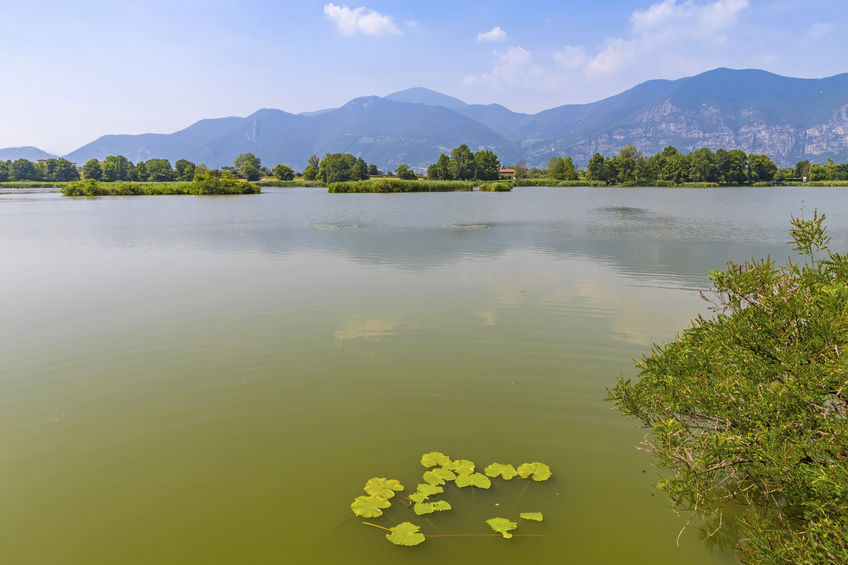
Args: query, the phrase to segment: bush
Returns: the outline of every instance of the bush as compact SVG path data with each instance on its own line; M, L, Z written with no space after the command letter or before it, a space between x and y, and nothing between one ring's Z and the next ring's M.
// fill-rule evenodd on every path
M491 182L486 182L480 183L479 187L481 191L500 192L506 192L511 191L513 187L513 183L508 181L493 181Z
M637 418L650 430L642 444L666 473L657 486L668 493L676 508L697 511L721 526L730 514L737 514L741 537L737 546L738 557L745 563L848 563L848 296L848 257L829 251L823 216L814 213L812 220L793 218L790 232L796 250L809 260L777 267L772 259L727 265L726 271L712 271L714 319L697 318L674 342L656 347L636 365L640 369L637 381L621 380L609 395L622 413Z
M437 181L415 180L381 179L334 183L329 185L328 192L335 193L386 193L409 192L437 192L460 191L471 191L474 183L463 181Z

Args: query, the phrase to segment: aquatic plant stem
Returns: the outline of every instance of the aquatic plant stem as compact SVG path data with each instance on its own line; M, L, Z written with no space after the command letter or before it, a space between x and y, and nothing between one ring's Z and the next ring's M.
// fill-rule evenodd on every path
M365 525L370 526L381 529L387 531L391 531L391 529L373 523L362 521L364 522L360 522Z

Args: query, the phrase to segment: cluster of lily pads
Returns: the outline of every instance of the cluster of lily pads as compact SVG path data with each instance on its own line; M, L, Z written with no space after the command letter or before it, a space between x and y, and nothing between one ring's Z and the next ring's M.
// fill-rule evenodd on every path
M364 487L365 495L356 497L350 507L356 517L377 518L393 504L389 501L397 495L404 500L405 507L412 507L413 512L419 516L453 509L447 500L430 500L434 496L445 493L443 486L452 481L459 488L474 487L489 490L495 477L508 481L518 477L538 482L544 481L553 476L549 466L539 462L523 463L516 468L512 464L493 463L484 468L482 473L476 471L475 463L465 459L454 460L440 452L430 452L421 456L421 464L427 469L423 474L421 483L417 484L416 490L407 496L401 494L406 488L397 480L380 477L369 479ZM420 531L420 527L410 522L403 522L390 529L367 522L364 523L390 532L385 537L393 544L404 546L416 546L427 538ZM513 538L512 531L518 527L518 523L503 517L495 517L485 521L492 530L506 539ZM542 512L525 512L520 514L520 519L541 522L543 518Z

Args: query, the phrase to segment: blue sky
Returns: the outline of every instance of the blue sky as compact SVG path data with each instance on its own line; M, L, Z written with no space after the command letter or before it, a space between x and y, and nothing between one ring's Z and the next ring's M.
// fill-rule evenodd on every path
M357 96L388 93L420 85L475 103L498 102L516 111L533 112L567 103L591 102L654 78L678 78L720 66L763 69L788 76L819 77L848 72L848 4L843 0L729 0L457 2L437 0L419 3L369 0L351 2L303 1L297 2L202 0L136 3L104 2L33 2L3 0L4 28L0 41L0 147L33 145L61 155L107 133L174 132L202 118L249 114L263 106L298 112L338 106Z

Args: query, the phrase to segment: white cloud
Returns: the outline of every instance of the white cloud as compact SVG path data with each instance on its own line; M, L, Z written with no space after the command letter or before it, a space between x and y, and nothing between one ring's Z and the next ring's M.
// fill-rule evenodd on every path
M527 86L535 87L543 76L543 69L532 61L531 52L517 45L509 48L504 52L493 51L495 58L492 63L490 71L479 75L470 75L465 77L464 81L465 85L474 85L480 83L485 83L493 87L498 87L504 84Z
M724 40L726 31L736 25L740 13L749 6L748 0L715 0L711 2L699 3L689 0L679 3L675 0L665 0L661 2L653 4L647 9L634 11L631 17L634 33L648 44L665 43L671 40L686 38L707 39L720 42Z
M400 35L400 31L395 24L391 16L384 15L364 7L350 8L346 5L337 6L332 3L324 5L324 13L344 35L351 36L360 33L373 36Z
M553 59L561 66L568 69L582 68L586 64L589 59L585 47L581 45L575 46L567 46L558 51L553 54Z
M506 37L506 32L499 27L500 26L496 26L487 32L482 32L478 33L476 40L479 42L496 42L503 41Z
M831 23L814 23L810 28L807 35L812 39L821 39L835 30L836 26Z

